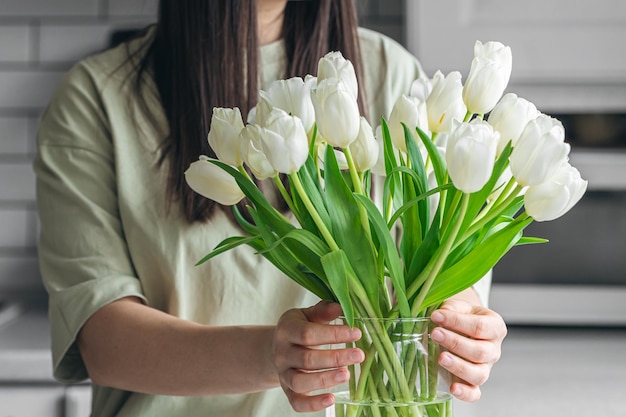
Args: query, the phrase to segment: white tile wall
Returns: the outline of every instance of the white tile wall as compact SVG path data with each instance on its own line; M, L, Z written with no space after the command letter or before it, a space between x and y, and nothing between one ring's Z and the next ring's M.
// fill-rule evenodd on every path
M47 104L63 74L78 60L107 46L112 31L118 28L139 28L154 20L157 0L0 0L0 297L7 292L42 292L36 256L36 246L38 226L35 201L35 178L32 168L32 159L35 153L36 130L39 116Z
M25 16L29 18L34 18L56 16L60 16L64 17L73 16L98 15L102 0L2 0L0 3L0 16Z
M154 20L159 0L0 0L0 293L14 291L41 291L36 258L36 242L38 225L35 207L35 179L32 170L32 158L35 152L35 140L37 121L64 73L78 60L91 53L104 49L113 30L141 27ZM362 24L388 34L402 42L402 0L358 0Z
M0 59L4 62L24 62L29 60L31 36L31 32L32 28L26 24L22 24L20 25L14 25L0 26Z

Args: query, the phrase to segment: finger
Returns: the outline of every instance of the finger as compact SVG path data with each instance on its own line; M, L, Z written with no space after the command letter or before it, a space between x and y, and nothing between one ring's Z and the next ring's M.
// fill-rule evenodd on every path
M451 384L450 388L450 392L458 399L462 401L470 402L474 402L478 401L481 397L481 391L480 386L470 385L461 381L456 381Z
M297 412L312 412L321 411L333 405L335 401L334 395L329 393L311 396L296 393L284 387L283 388L293 409Z
M492 364L475 364L464 360L449 352L443 352L439 355L438 362L441 366L449 371L455 376L471 385L479 386L485 383L488 380Z
M466 360L477 364L486 363L492 364L498 361L501 355L500 345L491 341L471 339L459 334L441 327L437 327L431 331L431 339L435 341L449 351Z
M316 372L306 372L295 369L290 369L281 374L281 385L298 394L307 394L314 391L329 388L348 381L350 374L346 368L340 368L331 370Z
M479 307L475 307L472 313L454 311L450 309L437 309L431 316L432 321L448 329L468 336L475 339L488 340L503 340L506 334L506 326L501 316L491 310Z
M300 347L293 349L293 353L287 367L311 371L315 371L325 369L338 368L355 364L360 363L364 360L364 354L362 350L357 348L335 349L312 349Z
M307 308L302 309L302 311L305 316L310 322L321 323L327 323L339 317L343 313L340 304L332 302L322 300L315 305Z
M286 321L282 327L281 330L286 340L295 345L308 346L317 346L329 344L340 344L353 342L359 340L361 336L361 331L357 328L352 329L348 326L344 325L333 325L314 323L308 322L304 320L294 320L290 321Z

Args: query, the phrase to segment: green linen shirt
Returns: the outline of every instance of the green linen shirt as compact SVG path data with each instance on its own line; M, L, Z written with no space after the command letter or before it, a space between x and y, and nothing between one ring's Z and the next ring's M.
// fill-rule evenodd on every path
M318 300L278 271L270 263L247 247L229 251L198 267L193 265L225 237L241 234L239 230L220 209L207 223L188 224L177 204L166 205L166 184L167 170L157 164L157 156L167 125L152 80L148 77L146 89L152 115L159 123L155 126L141 108L128 102L134 88L129 80L134 70L122 46L85 59L66 74L42 119L38 136L38 152L34 165L37 177L37 195L41 225L39 252L41 272L49 297L54 374L60 381L75 382L89 378L75 340L80 328L94 312L112 301L129 296L139 297L148 305L183 319L210 325L274 325L282 313L291 308L313 305ZM93 386L93 417L185 416L194 417L296 416L280 388L252 394L197 397L158 396L129 392L107 387ZM365 80L370 115L376 125L381 116L387 116L397 98L408 91L412 81L423 74L418 61L392 39L362 28L359 32L365 67ZM284 76L285 61L284 44L279 41L261 48L262 87ZM149 41L147 35L129 44L132 50Z

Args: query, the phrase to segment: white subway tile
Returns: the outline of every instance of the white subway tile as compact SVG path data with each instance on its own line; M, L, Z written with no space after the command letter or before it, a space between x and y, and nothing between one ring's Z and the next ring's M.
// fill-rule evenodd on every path
M32 140L29 135L30 131L30 119L26 117L0 117L0 154L26 154L31 152L32 146L31 147Z
M9 291L14 292L20 291L40 289L42 285L38 261L36 255L30 255L0 254L0 293Z
M99 0L5 0L0 1L0 16L72 16L97 15L99 10L98 6Z
M29 247L29 244L27 236L28 235L27 231L29 227L29 211L26 209L21 210L15 209L4 209L0 208L0 224L2 228L2 232L0 234L0 249L17 248L25 248Z
M8 25L6 26L0 26L0 62L25 62L29 61L31 55L30 51L31 39L30 35L31 29L28 25Z
M75 62L86 56L103 50L108 46L110 34L112 29L110 24L95 24L91 25L42 25L40 29L39 58L41 62Z
M0 163L0 200L9 201L35 201L35 193L36 181L34 172L32 167L32 163L28 162L18 163L5 163Z
M0 108L27 109L37 109L46 107L65 71L48 71L26 70L24 71L0 71Z
M108 14L112 16L121 16L123 15L128 16L132 15L149 16L156 16L158 1L156 0L108 0Z

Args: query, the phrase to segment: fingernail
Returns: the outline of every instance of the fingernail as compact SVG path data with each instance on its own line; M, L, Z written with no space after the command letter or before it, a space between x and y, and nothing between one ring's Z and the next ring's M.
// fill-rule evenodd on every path
M329 407L333 405L334 403L334 397L332 396L325 396L322 401L322 405L325 407Z
M431 333L431 339L439 343L443 342L444 338L444 334L440 330L436 329Z
M460 397L463 393L463 391L459 386L455 386L452 390L452 394L456 397Z
M353 363L360 363L364 360L364 356L362 352L360 351L353 351L351 354L351 359Z
M441 312L437 311L431 315L431 320L435 322L436 323L442 323L444 320L444 316Z
M356 328L354 328L350 330L350 336L351 338L356 340L360 339L362 335L360 329Z
M452 358L447 354L443 354L440 360L440 364L445 367L452 365Z
M349 374L345 372L337 372L334 377L335 381L340 382L344 382L348 380L349 378Z

